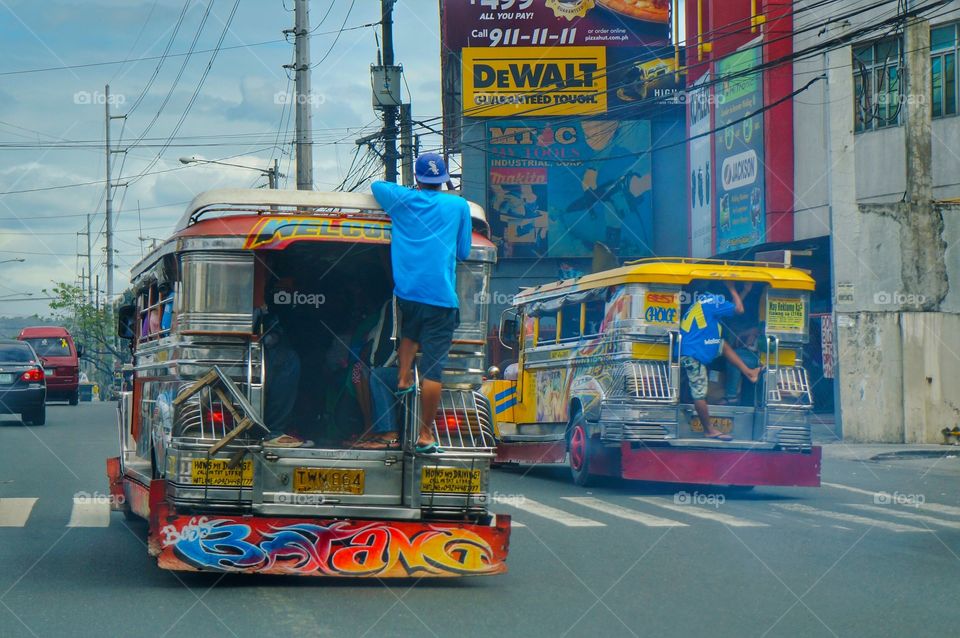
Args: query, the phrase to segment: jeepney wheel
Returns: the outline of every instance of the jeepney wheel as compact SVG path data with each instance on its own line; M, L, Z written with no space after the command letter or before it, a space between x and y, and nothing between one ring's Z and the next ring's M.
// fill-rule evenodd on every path
M576 485L583 486L589 486L594 478L590 473L590 461L591 445L586 425L586 420L582 412L578 412L575 416L568 437L568 460L573 480Z

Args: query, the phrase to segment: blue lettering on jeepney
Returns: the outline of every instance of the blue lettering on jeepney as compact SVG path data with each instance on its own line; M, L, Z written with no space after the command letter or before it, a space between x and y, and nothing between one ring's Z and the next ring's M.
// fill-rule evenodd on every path
M361 235L362 229L358 227L357 222L345 222L341 224L341 235L344 237L357 237Z
M662 323L675 323L677 311L675 308L668 308L656 306L651 306L647 308L645 315L645 320L649 322Z
M197 524L185 526L179 533L175 532L174 551L179 558L197 568L212 568L228 571L249 569L261 565L267 557L264 551L256 545L244 540L250 536L251 530L248 525L233 523L227 520L209 521L201 519Z

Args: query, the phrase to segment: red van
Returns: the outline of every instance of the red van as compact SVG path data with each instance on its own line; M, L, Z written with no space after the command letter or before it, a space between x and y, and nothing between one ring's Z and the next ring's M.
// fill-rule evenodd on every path
M79 397L79 358L82 354L82 346L77 346L67 329L62 327L40 326L21 329L18 339L30 343L42 361L47 383L47 400L66 400L71 405L77 405Z

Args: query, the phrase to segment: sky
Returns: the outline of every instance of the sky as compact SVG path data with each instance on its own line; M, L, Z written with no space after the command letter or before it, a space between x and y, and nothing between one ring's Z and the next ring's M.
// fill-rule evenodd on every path
M91 215L94 271L105 290L104 141L105 85L109 83L111 113L128 117L112 120L111 135L115 148L130 150L112 155L114 180L128 185L115 190L116 289L121 291L128 281L130 268L148 251L152 241L167 237L189 201L198 193L211 188L263 186L267 179L257 172L280 159L281 187L295 188L297 171L292 156L293 123L285 106L293 87L283 66L292 62L293 44L284 42L283 30L293 27L292 0L240 0L230 22L235 0L0 0L0 317L49 313L43 290L58 281L75 282L86 265L86 214ZM332 191L346 176L358 137L379 129L380 123L372 108L369 65L375 61L379 26L363 26L380 20L380 0L310 0L311 41L315 188ZM394 14L395 55L404 68L404 100L412 99L414 120L440 116L439 19L437 0L398 0ZM178 158L191 156L252 167L237 168L206 164L183 165ZM223 42L201 87L200 83L222 33ZM424 137L424 147L437 146L437 138ZM164 148L186 111L181 127ZM199 85L194 104L186 110Z

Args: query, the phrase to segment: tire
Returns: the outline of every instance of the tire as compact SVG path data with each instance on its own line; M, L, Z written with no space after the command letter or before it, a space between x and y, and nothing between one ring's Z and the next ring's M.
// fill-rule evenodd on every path
M41 404L40 406L32 411L23 413L21 416L24 423L28 425L33 425L38 426L45 425L46 415L45 404Z
M586 425L586 420L582 412L577 412L572 421L568 437L568 461L573 481L576 485L584 487L591 485L595 478L590 472L590 459L592 446Z
M79 390L78 390L73 393L70 396L68 402L69 400L69 405L74 406L78 405L79 401Z

